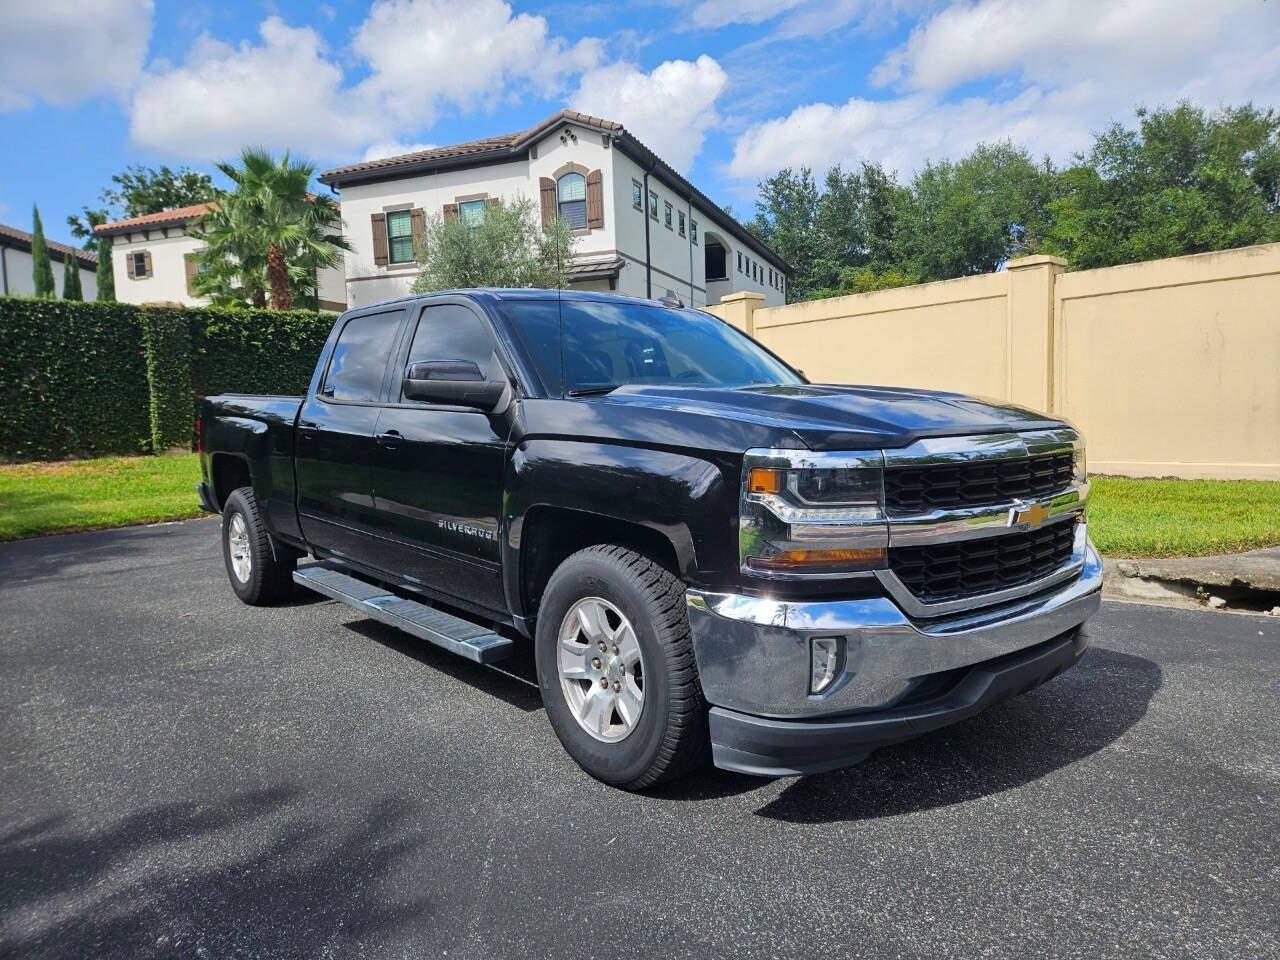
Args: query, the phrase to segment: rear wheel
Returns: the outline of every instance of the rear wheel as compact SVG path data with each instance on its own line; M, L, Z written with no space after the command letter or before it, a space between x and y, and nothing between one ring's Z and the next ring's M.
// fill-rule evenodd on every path
M273 544L263 522L251 486L234 490L227 498L223 511L222 540L225 564L232 587L238 597L249 605L265 605L288 598L292 589L292 576L297 556L289 548Z
M570 556L553 574L544 593L538 616L535 653L542 696L552 726L568 753L594 778L628 789L638 789L675 778L704 763L708 756L707 709L697 677L682 582L666 569L637 553L618 546L594 546Z

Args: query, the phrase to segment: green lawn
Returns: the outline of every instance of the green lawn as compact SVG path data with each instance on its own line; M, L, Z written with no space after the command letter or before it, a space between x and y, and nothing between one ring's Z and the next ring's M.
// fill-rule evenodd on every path
M111 527L194 517L200 513L195 486L201 477L196 455L164 455L160 456L114 457L86 460L0 466L0 542L50 533Z
M1122 557L1151 557L1220 554L1280 544L1280 482L1155 479L1091 476L1089 530L1091 539L1103 555Z
M1260 481L1193 481L1093 476L1089 513L1091 538L1103 555L1145 557L1224 553L1280 543L1280 483ZM53 533L180 519L200 515L194 487L200 476L195 455L165 455L0 466L0 541Z

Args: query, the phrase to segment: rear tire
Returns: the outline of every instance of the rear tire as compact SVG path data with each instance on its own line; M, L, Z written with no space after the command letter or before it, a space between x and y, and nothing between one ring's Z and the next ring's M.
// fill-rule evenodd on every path
M237 489L228 496L223 510L222 545L227 572L233 590L242 601L251 605L267 605L286 599L292 592L292 576L297 557L291 549L272 542L263 522L252 488L245 486Z
M706 763L710 750L706 705L698 679L686 607L684 584L672 573L646 557L619 546L600 545L572 554L552 575L540 603L535 640L535 658L542 697L552 726L569 755L589 774L606 783L634 791L676 778Z

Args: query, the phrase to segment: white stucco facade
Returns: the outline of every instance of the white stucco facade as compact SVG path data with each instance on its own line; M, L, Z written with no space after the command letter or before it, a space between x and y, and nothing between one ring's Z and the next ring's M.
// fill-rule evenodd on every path
M181 228L148 230L115 236L112 247L113 269L117 301L131 303L178 303L188 306L208 305L208 299L196 296L187 289L186 256L195 253L201 245L197 239L185 235ZM150 272L130 276L128 258L145 252L150 254Z
M35 291L33 268L34 264L30 248L30 235L15 228L0 228L0 295L17 296L33 296ZM92 264L92 258L78 253L77 260L83 299L87 301L97 299L96 264ZM56 247L49 245L56 295L60 299L63 294L65 259L70 249L60 244Z
M340 191L345 230L352 248L346 259L346 299L351 306L363 306L408 294L417 272L414 262L374 261L375 221L398 211L419 209L427 217L442 215L446 205L490 197L509 202L523 196L539 203L543 178L556 181L566 173L601 172L601 224L579 230L574 262L581 277L570 284L579 289L612 290L631 296L662 298L669 290L690 306L702 307L733 291L752 290L764 294L768 306L786 302L781 262L742 228L675 173L651 155L647 163L633 154L621 125L560 115L537 128L522 142L515 134L510 149L481 151L478 158L436 163L434 155L453 148L326 172L321 179ZM729 271L720 279L706 280L707 238L724 246ZM740 255L758 266L756 274L735 269ZM642 202L638 210L633 203L633 184L641 184ZM648 191L656 195L657 215L650 217ZM671 227L666 222L667 204L671 205Z
M210 299L195 295L191 283L196 268L193 256L203 245L201 240L187 232L187 227L203 210L170 211L171 215L159 214L106 224L98 230L111 238L116 300L129 303L176 303L186 306L208 306ZM340 262L337 266L321 271L317 278L317 298L321 310L340 312L347 308L344 265Z

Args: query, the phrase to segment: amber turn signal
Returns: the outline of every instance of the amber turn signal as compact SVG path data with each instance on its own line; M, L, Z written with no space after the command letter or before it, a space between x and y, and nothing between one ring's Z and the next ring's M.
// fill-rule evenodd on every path
M747 488L749 493L756 494L779 494L783 488L784 482L784 470L756 467L749 470Z
M748 560L749 564L760 569L775 570L802 570L829 567L844 569L875 569L885 566L885 552L884 548L861 548L857 549L813 550L785 550L768 557L753 557Z

